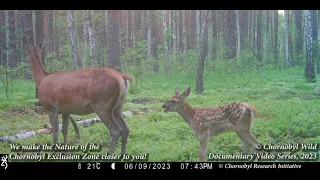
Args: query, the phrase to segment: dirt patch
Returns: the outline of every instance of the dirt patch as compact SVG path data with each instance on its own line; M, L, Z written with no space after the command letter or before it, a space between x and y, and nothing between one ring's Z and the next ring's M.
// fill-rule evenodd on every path
M145 105L147 103L155 103L160 102L160 100L155 98L151 98L143 97L141 98L134 98L132 101L133 103L138 104L144 104Z
M32 108L24 107L17 107L10 109L8 113L13 116L17 117L21 117L25 116L25 115L30 113L30 109Z
M45 112L42 107L13 107L9 109L4 113L3 114L4 117L9 116L18 117L22 118L20 117L25 117L27 115L31 115L31 116L36 114L45 115L46 115Z

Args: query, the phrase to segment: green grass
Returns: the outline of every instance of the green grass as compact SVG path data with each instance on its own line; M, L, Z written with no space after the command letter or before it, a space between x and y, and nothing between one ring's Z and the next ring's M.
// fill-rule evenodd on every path
M313 143L320 143L320 83L307 83L303 76L303 68L295 68L286 70L270 70L259 73L255 72L239 74L222 74L211 72L206 78L204 84L205 91L201 94L195 94L195 78L184 75L188 72L174 74L172 77L158 76L143 77L143 79L138 79L138 85L135 89L132 84L124 106L125 110L143 107L156 108L152 113L127 117L126 120L130 129L130 133L127 145L127 154L149 154L148 161L198 161L199 142L193 134L192 130L177 113L164 113L161 106L164 101L174 95L174 89L178 86L183 92L187 87L192 86L192 91L186 101L194 107L216 106L233 101L245 101L257 107L259 116L253 123L252 131L254 135L262 144ZM35 88L34 81L14 81L14 92L9 94L7 99L4 93L0 93L0 136L18 133L22 130L35 130L49 124L48 116L33 112ZM68 139L70 144L77 144L81 145L89 143L102 144L102 150L98 152L92 152L92 154L105 154L109 145L110 135L106 127L101 122L86 128L80 126L81 140L77 142L73 126L69 125ZM211 138L208 153L221 154L241 154L243 146L235 133L230 132ZM39 136L17 141L18 144L52 144L52 134L44 134ZM158 98L161 102L143 105L132 103L132 98L143 97ZM9 143L0 143L0 153L11 153ZM120 154L121 142L121 137L116 148L116 154ZM92 114L87 116L74 116L83 119L97 116ZM25 108L25 113L17 113L16 109ZM63 135L59 132L59 142L63 143ZM4 88L0 84L0 92L4 92ZM61 125L61 116L58 117Z

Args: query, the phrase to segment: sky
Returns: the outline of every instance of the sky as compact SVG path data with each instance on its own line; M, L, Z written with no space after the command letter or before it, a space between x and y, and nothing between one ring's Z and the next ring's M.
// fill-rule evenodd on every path
M284 10L278 10L279 12L279 14L284 14Z

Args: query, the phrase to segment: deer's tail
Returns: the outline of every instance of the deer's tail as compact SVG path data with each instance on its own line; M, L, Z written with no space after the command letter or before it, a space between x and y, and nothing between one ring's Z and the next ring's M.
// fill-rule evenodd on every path
M135 81L134 77L128 74L120 74L121 77L125 80L129 80L130 82L134 82Z
M258 113L256 107L255 107L252 105L245 103L244 103L247 108L251 111L251 118L254 119L258 118Z
M256 118L254 119L258 118L258 114L257 110L254 106L250 105L248 105L250 109L253 113L253 115L254 117L252 118Z
M129 87L129 83L126 81L133 82L135 81L134 77L128 74L124 74L120 73L119 74L124 80L126 88L126 93L128 93Z

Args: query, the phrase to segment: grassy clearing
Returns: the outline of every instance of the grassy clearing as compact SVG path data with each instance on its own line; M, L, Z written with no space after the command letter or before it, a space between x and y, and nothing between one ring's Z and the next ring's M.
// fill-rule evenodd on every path
M192 91L186 102L195 107L215 106L233 101L245 101L257 107L259 116L254 122L252 130L256 138L263 144L305 143L309 142L320 143L320 82L312 84L306 83L303 77L303 67L279 71L275 70L256 73L246 73L239 75L233 74L223 75L211 73L206 77L204 87L204 94L195 94L194 77L183 76L186 73L178 73L170 78L163 76L153 76L140 79L137 88L131 88L124 107L125 110L141 107L151 107L156 109L151 113L126 118L130 131L127 147L127 154L149 154L149 161L198 161L198 150L199 144L191 129L177 113L164 113L161 107L162 103L174 94L174 90L178 85L183 92L188 86L192 86ZM18 133L22 130L34 130L50 124L47 116L38 114L33 111L35 86L33 81L26 81L20 80L15 82L14 90L7 99L4 93L0 93L0 136ZM79 127L82 138L77 142L73 127L69 125L69 144L80 144L93 143L102 145L102 151L93 153L106 154L109 143L109 133L107 129L101 122L87 128ZM242 152L242 145L235 133L228 133L211 138L208 152L218 154L238 154ZM20 144L52 144L52 135L40 135L33 138L17 141ZM158 98L161 102L143 105L132 103L132 98L143 97ZM10 147L8 143L0 143L0 153L10 153ZM84 119L97 116L92 114L87 116L75 116L73 117ZM115 152L120 154L121 137ZM25 113L19 113L14 109L25 108ZM59 142L63 143L63 135L59 132ZM4 92L4 88L0 84L0 92ZM61 124L61 115L59 120Z

